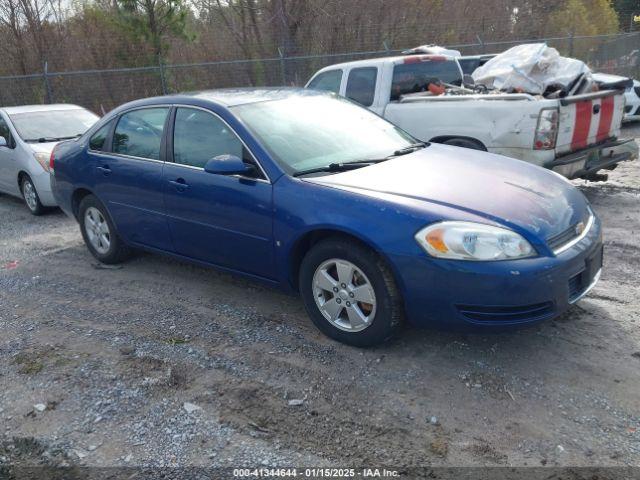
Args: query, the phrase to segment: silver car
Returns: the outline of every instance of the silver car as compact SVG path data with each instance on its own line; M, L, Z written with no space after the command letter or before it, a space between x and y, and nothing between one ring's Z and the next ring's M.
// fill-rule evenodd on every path
M635 121L640 120L640 81L636 80L633 80L633 85L630 85L625 88L625 105L623 122ZM628 81L629 78L615 75L600 73L595 73L591 76L600 84L614 84L618 82Z
M100 117L85 109L75 105L60 104L56 105L38 105L0 108L0 192L23 198L31 213L39 216L49 207L57 206L51 191L49 168L49 161L52 150L59 141L77 138L97 121Z

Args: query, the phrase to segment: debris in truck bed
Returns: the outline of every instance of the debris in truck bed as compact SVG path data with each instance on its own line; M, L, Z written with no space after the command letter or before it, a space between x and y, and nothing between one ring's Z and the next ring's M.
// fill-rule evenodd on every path
M422 45L417 47L410 49L402 51L402 55L426 54L437 55L442 55L454 57L461 57L461 52L457 50L449 49L440 46L434 45Z
M481 84L490 89L494 88L507 92L527 93L549 97L560 97L593 91L597 86L591 77L591 71L585 63L579 60L561 56L557 50L542 43L518 45L496 56L474 71L472 76L476 84Z

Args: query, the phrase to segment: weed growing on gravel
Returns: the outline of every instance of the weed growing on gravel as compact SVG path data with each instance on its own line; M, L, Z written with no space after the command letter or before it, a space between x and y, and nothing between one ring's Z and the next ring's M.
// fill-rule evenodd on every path
M25 352L21 352L15 356L13 363L20 366L18 373L26 375L34 375L40 372L44 368L44 364L40 360L37 353Z

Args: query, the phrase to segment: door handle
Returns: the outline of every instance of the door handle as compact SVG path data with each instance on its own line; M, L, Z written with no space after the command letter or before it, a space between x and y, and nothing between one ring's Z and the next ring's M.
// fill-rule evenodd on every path
M95 168L102 173L104 174L102 175L109 176L107 175L111 174L111 170L108 166L104 165L106 166L99 166Z
M178 179L174 181L174 180L169 181L170 184L174 186L177 190L182 192L186 190L190 187L189 186L185 181L184 179L180 178L178 178Z

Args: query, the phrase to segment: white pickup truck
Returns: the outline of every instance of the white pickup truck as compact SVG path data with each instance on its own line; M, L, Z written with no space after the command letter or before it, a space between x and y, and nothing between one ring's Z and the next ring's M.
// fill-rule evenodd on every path
M596 173L603 169L612 170L620 162L638 157L638 147L633 139L619 139L625 103L623 90L607 90L555 99L521 93L479 92L474 88L448 88L447 93L438 95L438 91L428 91L435 78L446 84L461 87L464 74L455 58L441 55L408 55L350 62L329 66L318 71L308 82L307 87L330 91L352 99L394 123L420 140L444 143L483 150L516 158L551 169L569 178L606 178Z

